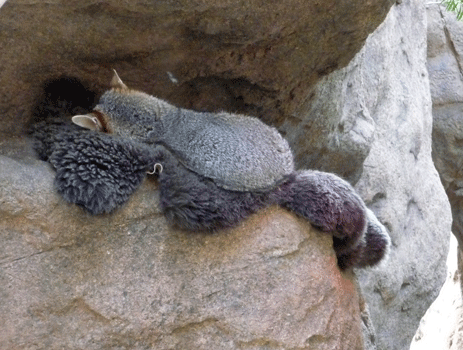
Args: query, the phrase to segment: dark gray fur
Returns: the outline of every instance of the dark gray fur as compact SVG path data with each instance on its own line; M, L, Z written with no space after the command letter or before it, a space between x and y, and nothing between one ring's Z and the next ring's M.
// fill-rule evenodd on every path
M41 128L33 131L36 142L35 148L41 159L49 161L56 170L55 183L56 188L63 198L84 208L93 214L109 213L124 204L145 178L147 170L152 166L151 150L145 146L129 140L124 140L110 135L83 130L74 130L71 124L62 124L59 133L54 134L58 125L54 124L41 124Z
M260 128L261 122L254 123L250 117L243 122L236 122L233 115L215 118L213 114L202 114L181 110L155 98L146 99L143 94L134 94L135 99L125 98L122 107L114 97L119 91L113 90L110 94L106 93L95 108L106 113L122 114L123 118L116 118L110 126L115 135L89 131L60 120L56 114L48 109L42 115L42 120L36 120L30 130L36 142L36 150L41 158L50 162L56 169L55 185L59 193L68 201L79 205L93 214L109 213L124 204L141 183L149 170L157 163L162 164L163 170L158 176L161 206L166 218L170 224L186 230L215 230L236 225L251 214L270 205L277 204L305 218L313 225L323 231L333 234L334 246L340 268L373 266L378 263L387 253L390 243L388 233L348 183L335 175L316 171L294 171L292 161L288 162L285 144L280 136L265 143L266 147L274 146L273 150L246 159L252 162L256 159L255 170L262 161L271 166L271 159L281 161L282 169L264 175L256 170L248 174L247 183L242 188L234 182L239 180L239 172L234 173L235 179L231 181L219 169L211 170L201 165L201 161L219 165L225 162L230 169L234 164L241 170L240 156L230 151L222 162L213 160L218 152L225 152L229 146L207 151L213 145L220 144L220 134L225 128L227 135L222 140L227 143L236 128L245 125ZM214 123L218 124L218 128L213 129L214 141L193 147L194 152L205 152L193 157L187 147L189 134L208 129ZM172 141L175 137L175 116L179 118L179 134L187 138L178 143ZM202 122L188 127L188 118L196 118ZM254 140L248 139L248 147L253 144L262 145L257 135ZM196 135L200 138L207 138L207 133ZM261 177L266 179L262 182L252 180ZM267 133L264 137L273 134L273 129ZM59 113L66 114L70 112L65 109ZM109 94L112 102L107 106ZM202 171L192 170L199 167Z

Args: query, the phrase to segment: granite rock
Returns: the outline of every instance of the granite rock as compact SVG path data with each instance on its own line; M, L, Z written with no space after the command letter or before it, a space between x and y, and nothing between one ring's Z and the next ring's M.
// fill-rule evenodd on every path
M364 312L367 349L408 349L421 318L437 296L446 276L446 260L452 219L448 200L432 159L432 106L426 62L426 11L422 1L404 1L392 8L385 21L368 39L365 45L348 66L325 77L308 93L306 104L300 107L297 117L286 121L283 127L293 144L304 144L302 148L295 148L296 155L307 160L313 144L317 152L313 156L318 167L343 174L356 184L356 188L369 206L388 229L392 240L390 259L377 269L356 271L369 312Z
M155 181L147 180L127 205L112 215L91 216L76 206L65 203L53 190L53 172L46 163L32 160L26 162L0 156L0 228L1 232L0 275L0 329L0 348L7 349L255 349L363 349L358 295L353 272L341 273L337 265L330 236L316 231L305 221L282 209L270 208L253 216L234 229L211 234L182 232L170 229L159 209L159 200Z
M364 43L367 36L383 21L394 0L358 1L338 1L332 0L321 2L290 0L265 4L259 0L241 1L219 0L213 2L201 0L159 1L141 0L126 2L111 0L99 1L91 0L75 1L53 0L42 2L34 0L6 1L0 12L0 46L2 50L0 85L0 114L4 117L0 130L9 133L19 133L42 82L50 77L64 74L73 75L90 81L99 92L106 88L114 67L127 85L152 94L184 107L200 110L226 110L259 116L266 121L276 125L289 117L308 89L323 75L347 64Z
M457 21L455 14L447 11L437 4L429 4L427 8L428 22L428 60L427 65L430 77L433 108L433 158L451 205L453 221L452 226L452 232L455 236L459 244L458 257L459 262L455 278L461 289L462 257L461 249L463 242L463 177L460 172L462 155L463 123L463 96L462 92L463 82L462 74L463 54L463 23ZM461 348L463 335L461 326L463 322L460 290L459 297L459 302L451 303L451 299L447 299L446 307L453 309L456 315L449 326L450 335L446 349L456 349Z

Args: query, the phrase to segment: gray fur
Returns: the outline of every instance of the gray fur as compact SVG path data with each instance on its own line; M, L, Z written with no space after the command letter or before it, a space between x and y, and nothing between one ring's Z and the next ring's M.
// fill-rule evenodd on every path
M287 141L273 128L266 125L258 119L246 116L224 113L200 113L174 107L161 100L143 93L130 90L112 89L104 94L95 109L108 117L108 128L118 135L132 138L151 144L162 144L169 148L187 168L201 175L213 179L216 184L224 188L237 191L249 191L270 188L284 176L294 172L293 156Z
M176 108L159 99L123 87L105 92L95 110L104 114L106 127L113 135L89 131L56 119L56 115L45 115L43 120L34 124L31 129L39 156L53 165L56 170L55 184L58 191L67 201L77 204L94 214L109 213L125 203L156 163L162 164L163 171L157 175L160 186L160 202L165 216L171 225L190 230L215 230L236 225L251 214L270 205L277 204L308 220L314 226L333 235L333 244L340 268L375 266L387 253L390 243L387 232L349 184L334 174L307 170L294 172L291 152L286 142L276 131L254 118L222 113L217 114L193 112Z

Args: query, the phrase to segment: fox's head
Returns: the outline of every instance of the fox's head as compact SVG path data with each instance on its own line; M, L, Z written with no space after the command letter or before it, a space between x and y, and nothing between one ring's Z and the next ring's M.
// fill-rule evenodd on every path
M121 80L116 71L115 72L110 84L110 89L103 94L93 111L85 115L77 115L72 117L72 121L76 124L87 129L109 133L131 138L141 141L145 141L147 134L155 130L157 122L161 120L163 114L175 108L166 102L143 92L128 88Z

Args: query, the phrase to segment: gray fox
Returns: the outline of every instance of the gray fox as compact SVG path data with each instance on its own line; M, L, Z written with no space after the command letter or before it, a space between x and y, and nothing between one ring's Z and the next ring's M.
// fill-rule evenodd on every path
M65 89L79 91L79 96L87 94L89 102L93 95L78 81L67 77L46 83L45 96L37 105L29 131L35 142L35 148L40 158L51 163L56 170L55 185L58 191L67 201L77 204L93 214L109 213L125 203L149 173L155 172L159 182L161 207L166 218L170 224L186 230L214 230L234 226L254 212L271 205L278 205L303 217L320 230L331 233L340 268L376 266L387 254L391 242L387 231L365 204L349 183L334 174L308 170L295 171L291 148L277 130L252 117L227 113L205 113L179 108L153 96L128 88L114 71L110 90L105 91L94 108L92 102L77 104L69 100L73 97L62 97ZM73 115L72 122L61 118Z

